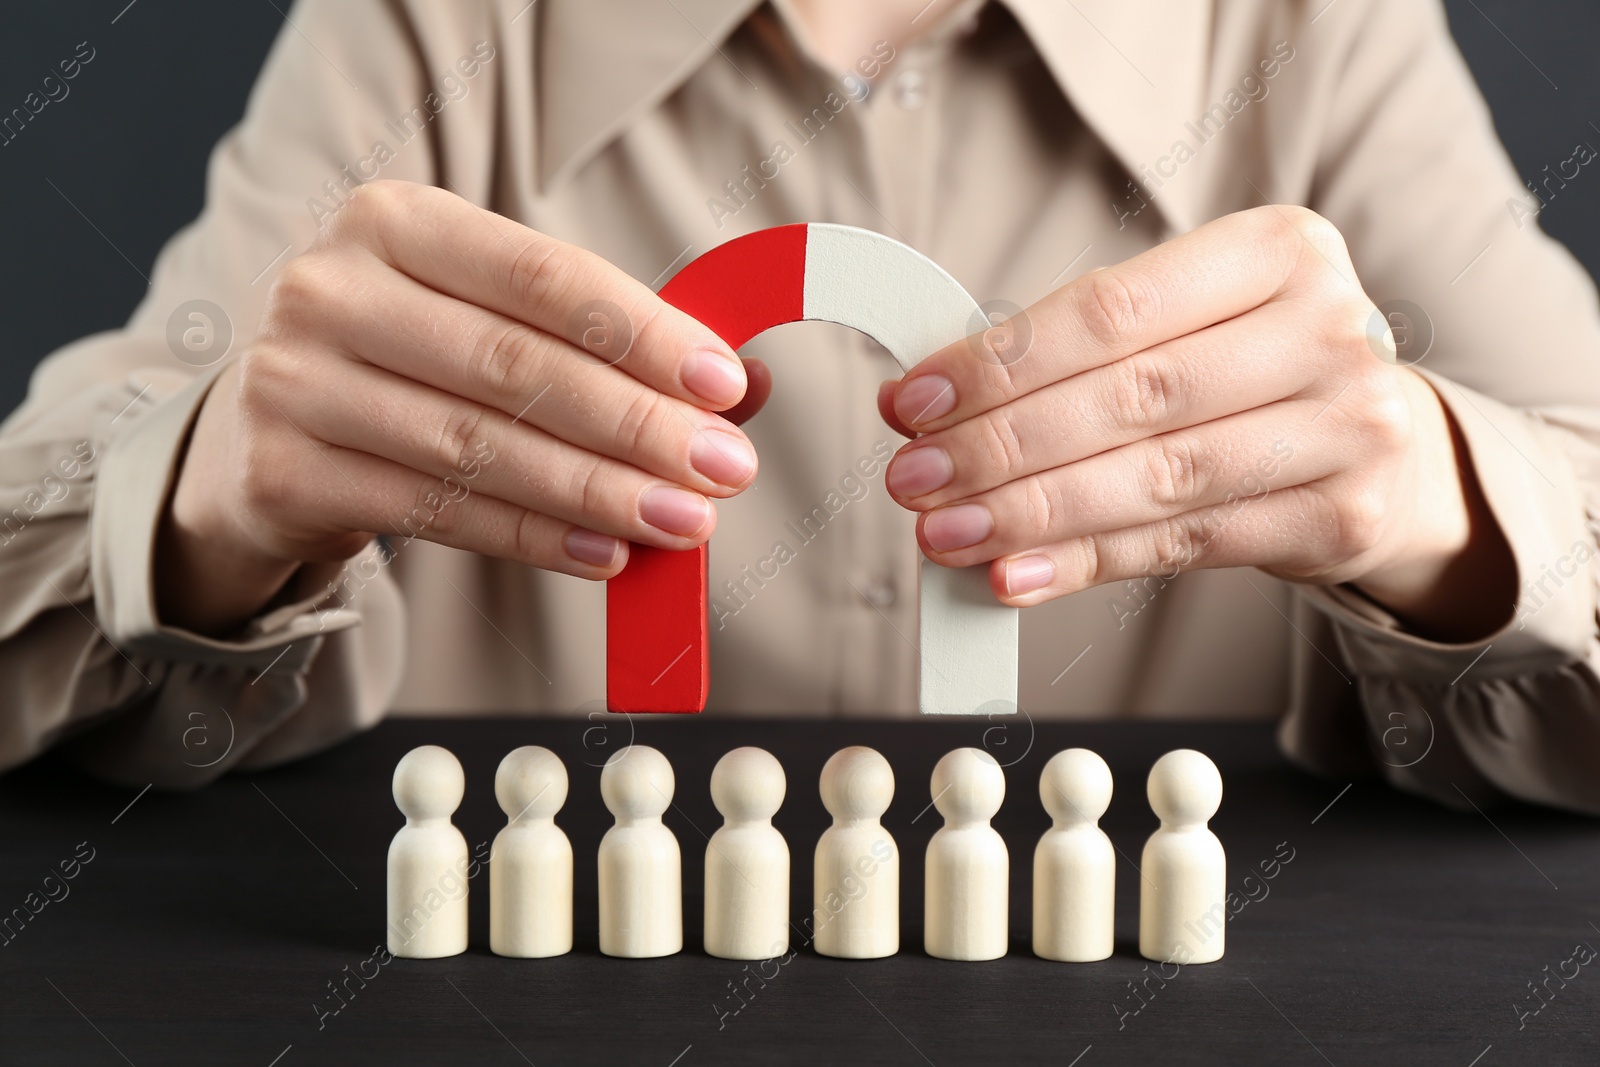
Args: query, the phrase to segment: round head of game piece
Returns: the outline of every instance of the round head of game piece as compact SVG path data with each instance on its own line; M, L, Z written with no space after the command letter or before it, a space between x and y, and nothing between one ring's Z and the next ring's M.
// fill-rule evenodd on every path
M718 761L711 775L710 788L713 802L718 811L729 821L769 820L781 806L786 790L786 779L782 766L771 753L756 747L742 747L729 752Z
M1152 767L1147 784L1147 796L1153 810L1163 823L1183 824L1204 823L1217 812L1222 798L1222 782L1220 774L1214 763L1205 755L1195 750L1181 749L1165 753Z
M498 767L495 779L495 795L500 806L510 820L525 819L529 820L553 817L563 807L568 791L568 776L563 763L552 751L539 746L522 746L508 753Z
M820 777L820 795L825 808L836 819L843 821L877 819L887 810L894 794L894 777L889 762L877 751L863 746L854 746L837 751L825 764Z
M980 748L960 748L947 753L937 764L931 777L931 790L936 809L948 822L964 822L988 820L998 812L1005 795L1004 771L992 755Z
M1055 821L1062 823L1095 822L1105 813L1111 800L1113 789L1112 775L1105 761L1098 754L1086 749L1074 748L1059 752L1048 761L1040 776L1040 795L1043 806Z
M603 802L611 813L621 819L659 818L670 805L675 786L674 772L667 758L656 749L646 746L634 745L620 749L608 759L601 773L601 790Z
M393 795L398 808L410 820L432 820L449 818L459 806L463 798L465 785L464 772L457 758L446 749L432 744L412 749L397 764L393 778Z

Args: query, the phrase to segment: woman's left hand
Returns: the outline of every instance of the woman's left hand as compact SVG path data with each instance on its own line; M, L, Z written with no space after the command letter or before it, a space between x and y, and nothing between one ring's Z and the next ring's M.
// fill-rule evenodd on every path
M1403 619L1435 636L1460 639L1489 633L1512 612L1516 568L1483 502L1458 434L1430 383L1395 362L1389 327L1364 293L1337 228L1304 207L1270 206L1226 216L1113 267L1092 272L1053 292L1013 321L935 353L880 393L880 408L891 426L922 435L903 447L889 466L886 486L898 502L919 513L918 540L927 557L949 567L991 562L991 585L1003 603L1031 605L1096 585L1199 567L1255 566L1287 580L1355 584Z

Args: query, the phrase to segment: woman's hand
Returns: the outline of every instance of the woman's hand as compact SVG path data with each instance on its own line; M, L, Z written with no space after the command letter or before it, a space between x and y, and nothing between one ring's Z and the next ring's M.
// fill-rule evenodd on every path
M257 613L302 562L346 560L379 533L397 541L413 537L596 580L615 575L627 561L627 541L683 550L708 540L717 520L710 498L732 496L751 483L758 463L750 441L720 410L747 417L764 401L771 380L757 363L750 374L719 337L604 260L480 209L442 189L378 181L361 187L312 249L283 267L256 339L215 384L197 420L157 548L158 597L163 621L203 631L226 630Z
M1304 207L1264 207L1224 217L1117 266L1087 274L1044 298L1015 322L938 352L880 393L880 409L895 428L923 434L900 450L887 471L887 488L902 505L919 512L918 538L928 558L951 567L991 562L992 589L1007 604L1032 605L1095 585L1198 567L1255 566L1286 579L1326 584L1352 582L1412 624L1441 636L1463 638L1488 634L1512 612L1515 570L1509 551L1481 499L1457 431L1427 380L1393 362L1393 337L1360 286L1338 230ZM997 331L1012 347L993 345Z

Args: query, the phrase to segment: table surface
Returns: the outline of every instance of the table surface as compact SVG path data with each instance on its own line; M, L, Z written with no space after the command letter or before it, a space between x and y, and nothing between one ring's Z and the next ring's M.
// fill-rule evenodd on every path
M706 1063L1099 1064L1593 1064L1600 1060L1599 969L1572 962L1579 943L1600 946L1600 822L1529 808L1453 812L1398 794L1377 780L1322 782L1285 765L1266 726L1233 724L1048 724L1001 719L877 722L595 717L587 720L393 720L330 752L272 772L235 776L190 795L109 788L49 759L0 778L0 916L22 907L30 916L0 948L0 1063L78 1064L605 1063L690 1067ZM815 787L826 756L851 743L877 747L892 763L900 790L884 822L902 848L902 953L886 960L841 962L803 948L779 968L713 959L699 950L704 839L720 823L708 796L710 767L729 748L759 744L781 758L790 793L775 821L791 845L795 922L810 910L811 851L827 820ZM442 743L462 758L469 788L455 822L482 855L503 821L491 789L497 761L517 744L546 744L567 762L572 788L559 820L575 846L576 948L567 957L503 960L487 950L487 876L471 885L471 949L449 960L370 962L384 934L386 847L400 823L389 782L399 756L421 743ZM1197 747L1217 760L1226 788L1214 826L1229 854L1228 886L1246 902L1229 921L1225 959L1151 981L1137 952L1139 850L1155 822L1142 793L1149 764L1171 747ZM995 823L1011 850L1011 953L996 962L954 964L921 952L923 852L940 816L927 807L930 770L948 749L984 746L1007 766L1009 795ZM606 958L597 951L595 850L609 820L598 795L599 765L630 739L660 748L675 764L678 796L665 819L684 849L685 952L644 962ZM1098 750L1113 768L1117 792L1103 824L1119 851L1116 954L1094 965L1045 962L1029 951L1032 847L1049 822L1037 798L1038 771L1053 752L1076 745ZM1266 860L1292 854L1270 880L1243 881ZM91 855L70 881L48 878L64 861Z

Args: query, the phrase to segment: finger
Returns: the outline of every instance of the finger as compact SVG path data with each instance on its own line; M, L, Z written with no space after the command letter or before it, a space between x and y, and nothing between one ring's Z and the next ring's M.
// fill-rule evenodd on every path
M1351 528L1341 523L1333 495L1315 483L1275 491L1258 498L1247 498L1228 508L1203 509L1136 527L1101 532L995 559L990 568L991 587L1000 601L1017 606L1028 606L1093 587L1131 579L1161 585L1187 570L1251 566L1272 570L1292 579L1317 577L1318 561L1344 553Z
M725 419L658 391L589 357L560 338L440 293L385 268L360 268L365 279L376 269L391 276L380 283L363 283L359 310L337 296L298 311L312 331L398 377L429 385L440 394L462 398L542 430L586 452L609 457L708 493L726 497L750 484L756 474L757 456L745 435ZM445 431L438 418L463 418L472 405L459 405L453 411L418 411L419 426ZM324 399L341 410L354 393L339 389ZM356 291L357 286L340 286L322 278L318 292ZM484 427L504 426L506 419L489 419Z
M742 397L746 386L744 368L735 353L714 332L656 296L649 288L597 255L534 231L443 190L408 183L376 182L361 186L334 224L398 269L431 288L561 337L661 392L712 410L730 407Z
M353 363L331 379L330 387L309 389L299 408L300 432L340 447L377 456L423 474L433 481L468 476L475 492L593 531L670 549L690 548L708 538L715 524L715 511L705 496L617 461L590 453L495 410L472 404L380 369ZM363 396L365 402L351 406L342 396Z
M1226 504L1286 486L1313 481L1360 463L1350 447L1336 446L1328 433L1336 424L1311 425L1321 401L1297 401L1257 409L1197 427L1161 435L1005 485L976 497L925 513L918 519L918 537L928 558L947 566L967 566L1034 547L1112 530L1138 526L1202 508Z
M561 520L524 509L475 490L473 480L458 475L448 482L363 452L322 443L291 476L279 479L275 509L280 515L301 515L314 524L387 535L396 546L416 538L459 549L599 581L616 575L628 560L627 542Z
M1319 365L1313 345L1287 342L1301 332L1303 313L1292 305L1272 305L1247 318L1221 323L1047 386L943 430L924 435L902 449L887 469L886 486L898 502L915 510L925 510L1165 432L1199 425L1301 393L1317 382Z
M897 391L894 408L906 425L920 431L941 429L1052 383L1247 312L1301 283L1308 245L1319 255L1317 275L1327 274L1330 264L1349 287L1354 276L1336 229L1304 208L1271 206L1225 216L1115 266L1084 275L1043 298L1008 327L1012 339L997 356L979 334L944 348L910 370Z
M877 396L878 411L885 422L892 430L908 438L917 437L916 433L907 427L895 411L893 405L898 384L898 380L886 380L880 384Z

